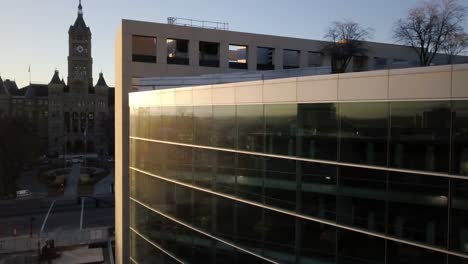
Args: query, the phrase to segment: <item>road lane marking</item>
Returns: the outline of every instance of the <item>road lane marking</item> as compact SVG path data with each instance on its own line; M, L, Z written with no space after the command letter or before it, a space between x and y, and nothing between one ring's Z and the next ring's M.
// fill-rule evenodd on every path
M52 208L54 205L56 201L57 200L53 200L45 217L41 228L40 233L42 233L45 227L46 222L52 209Z

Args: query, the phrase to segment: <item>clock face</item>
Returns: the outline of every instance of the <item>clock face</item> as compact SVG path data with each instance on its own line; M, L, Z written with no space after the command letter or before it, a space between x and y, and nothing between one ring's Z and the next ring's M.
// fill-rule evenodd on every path
M79 45L76 47L76 51L81 54L84 50L83 46Z

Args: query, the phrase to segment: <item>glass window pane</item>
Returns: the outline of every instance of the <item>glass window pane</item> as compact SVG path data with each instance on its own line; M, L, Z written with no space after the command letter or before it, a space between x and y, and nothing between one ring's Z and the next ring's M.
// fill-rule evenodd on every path
M133 36L132 37L132 61L137 62L156 63L156 46L157 42L156 37L146 36L139 36L135 35Z
M387 162L388 125L388 103L384 102L360 102L356 103L344 103L340 104L341 131L340 132L340 161L353 163L386 166Z
M257 50L257 70L273 70L274 68L274 53L275 49L274 48L262 47L258 47Z
M314 263L333 264L335 263L336 243L336 228L332 226L326 225L317 222L300 219L301 227L300 233L301 239L300 258L298 263L305 264Z
M401 168L433 171L448 172L449 158L450 111L450 107L449 102L437 101L427 102L394 102L390 103L391 109L391 134L390 155L391 166Z
M212 106L194 106L193 114L194 116L194 144L198 145L207 146L212 146L212 135L211 135L213 124L213 117Z
M447 259L447 255L445 254L405 244L391 241L387 241L387 263L398 264L412 264L416 263L433 264L445 264Z
M337 159L338 127L338 104L330 103L323 104L298 104L298 129L297 133L298 147L298 156L314 159L335 160Z
M262 250L263 244L262 239L264 231L263 211L264 209L258 207L243 203L238 202L236 205L237 236L237 240L239 244L248 249L260 255Z
M213 188L214 190L222 193L231 194L235 194L236 178L236 154L232 152L218 151L216 153L217 157L215 169L215 176L214 178L215 184Z
M176 109L177 114L176 121L176 138L177 142L186 143L190 144L191 142L192 144L193 134L193 107L189 106L178 106Z
M168 39L166 40L167 48L167 62L168 64L172 64L189 65L189 55L188 51L189 47L189 42L188 40L176 39Z
M247 69L248 67L248 60L247 62L248 56L248 47L244 45L236 45L230 44L229 47L229 66L230 68L239 69Z
M378 170L341 166L339 169L339 193L337 205L337 217L338 223L346 225L359 227L371 231L385 233L386 205L387 172Z
M433 177L425 175L420 175L404 173L389 172L389 200L388 233L394 236L437 246L447 247L448 187L448 179L441 177Z
M235 149L236 127L236 106L213 106L213 130L212 128L213 145L217 147L224 148Z
M176 113L176 107L172 106L165 106L167 107L162 107L162 125L164 132L164 140L173 142L177 142L177 138Z
M213 222L212 211L213 206L212 201L213 195L209 193L201 191L194 190L194 219L193 224L201 230L209 232L213 230L212 226Z
M283 49L283 69L288 69L299 68L300 64L300 51L298 50L289 50L285 49L284 51Z
M208 42L200 41L199 44L199 64L200 66L211 67L219 67L219 52L220 44L218 43L212 42Z
M450 179L451 185L450 190L451 194L450 223L450 244L449 246L451 250L462 252L468 255L468 180L454 179Z
M139 263L161 263L174 264L179 263L165 253L161 251L132 231L130 231L130 255L133 260Z
M174 184L139 172L137 172L130 175L134 178L130 181L135 184L134 191L134 198L143 203L155 209L168 214L174 215L175 211L174 204L175 206Z
M264 256L280 263L295 263L295 231L296 221L295 217L282 213L269 210L265 210L265 219L264 223L265 237Z
M237 148L241 150L251 151L256 152L263 152L264 140L264 124L263 105L237 105L237 125L238 135Z
M211 189L212 187L214 175L213 172L216 152L212 150L195 148L194 151L194 181L195 185L206 188Z
M242 154L238 154L237 186L237 190L238 196L250 200L257 201L261 202L263 194L263 159L259 156Z
M356 232L340 229L338 231L338 254L337 259L339 264L381 264L385 263L385 240L377 237L370 236Z
M266 152L275 154L293 156L295 155L296 143L297 112L297 104L278 104L274 105L265 105L266 141Z
M296 210L296 192L297 188L296 171L296 160L291 160L275 158L270 158L266 157L265 159L266 165L264 182L265 194L265 202L274 207L278 207L294 211Z
M219 196L215 196L216 210L216 226L215 233L217 236L225 238L230 241L235 241L235 201Z
M468 101L453 101L452 106L452 168L451 173L455 174L468 176Z
M155 106L150 108L150 137L151 139L162 140L163 138L162 118L161 107L155 107Z
M193 189L183 186L179 185L175 185L175 192L176 216L178 220L181 220L182 222L190 224L193 223L193 201L192 203L193 195Z
M301 212L304 214L329 220L336 221L336 206L337 184L337 166L332 165L308 162L301 162Z

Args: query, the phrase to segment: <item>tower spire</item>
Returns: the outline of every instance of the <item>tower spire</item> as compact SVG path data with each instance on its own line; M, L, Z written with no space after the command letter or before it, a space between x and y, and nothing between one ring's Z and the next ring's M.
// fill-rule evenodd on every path
M78 13L78 15L83 15L83 10L81 2L81 0L79 0Z

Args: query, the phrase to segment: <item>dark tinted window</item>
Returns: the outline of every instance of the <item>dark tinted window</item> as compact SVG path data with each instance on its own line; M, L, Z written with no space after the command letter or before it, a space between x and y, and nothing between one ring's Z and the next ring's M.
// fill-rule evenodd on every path
M264 124L263 105L238 105L237 108L237 123L238 135L237 148L241 150L251 151L258 152L263 152L264 140Z
M383 264L385 261L385 243L384 239L379 238L347 230L339 229L338 232L338 254L337 258L339 264L360 264L364 263L369 264Z
M264 162L262 158L254 155L238 154L237 186L237 192L240 197L251 200L257 201L261 201L263 193L263 175L263 164Z
M194 106L193 112L194 118L194 144L198 145L211 146L212 144L212 134L211 134L213 126L213 117L212 106Z
M339 193L337 207L338 223L350 226L356 226L367 230L385 233L386 205L386 187L387 173L383 171L341 166L339 169Z
M421 175L391 172L389 176L389 216L388 233L394 236L442 247L446 247L447 241L448 179L441 177L433 177L425 175Z
M266 257L282 263L295 263L295 233L296 221L295 217L269 210L265 210L265 218L264 222L265 238L264 252Z
M203 149L195 148L194 151L194 181L195 185L196 185L210 189L212 188L213 180L214 176L213 171L215 159L216 152L212 150Z
M391 107L391 157L390 155L391 166L395 167L422 170L433 171L448 172L449 158L450 111L450 107L449 102L394 102L390 103Z
M298 156L315 159L336 160L337 156L338 128L338 118L337 114L338 110L338 104L325 104L298 104L298 129L297 133L298 147Z
M301 243L299 263L303 264L310 263L318 263L331 264L335 263L336 243L336 228L328 225L326 225L312 221L304 220L299 220L301 224L300 228L301 239Z
M266 164L264 183L265 189L265 202L273 206L295 211L296 207L296 192L297 188L296 173L296 161L292 160L273 158L265 158Z
M451 185L450 191L451 195L450 224L450 249L468 254L468 180L450 179Z
M212 128L213 145L217 147L233 149L235 148L236 128L236 106L213 106L213 130Z
M266 128L265 132L266 136L266 152L283 155L294 156L296 147L297 109L297 104L278 104L276 105L265 105L265 118Z
M468 175L468 101L453 101L452 116L452 173L460 175Z
M383 166L387 165L388 122L388 103L383 102L373 103L357 102L359 103L344 103L340 104L341 129L340 134L340 161L362 164L378 165Z
M235 190L236 172L236 154L231 152L217 151L215 155L217 155L216 159L216 163L214 177L215 184L213 188L216 191L229 194L234 194Z
M391 241L387 241L387 263L398 264L412 264L416 263L433 264L445 264L447 259L447 255L445 254L425 249Z
M336 220L336 206L337 184L337 167L333 165L307 162L301 162L301 178L300 182L301 186L301 212L304 214L334 221Z

